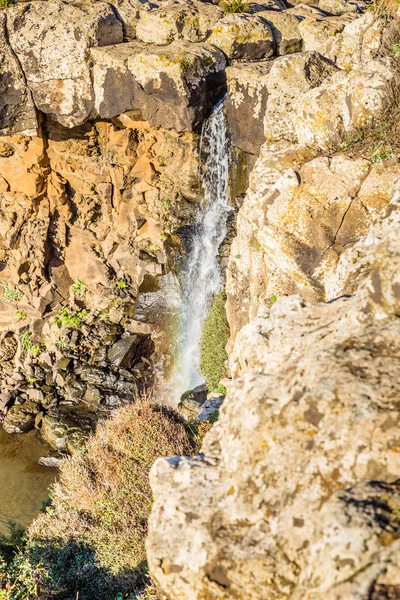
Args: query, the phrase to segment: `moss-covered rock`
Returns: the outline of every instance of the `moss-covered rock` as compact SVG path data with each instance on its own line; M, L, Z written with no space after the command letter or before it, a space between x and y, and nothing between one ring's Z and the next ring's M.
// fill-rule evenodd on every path
M226 346L229 336L229 329L226 315L225 306L226 296L222 290L216 297L210 312L205 321L202 334L200 350L200 366L201 372L206 379L207 387L210 392L217 390L219 382L225 377L226 373L225 361L227 360Z

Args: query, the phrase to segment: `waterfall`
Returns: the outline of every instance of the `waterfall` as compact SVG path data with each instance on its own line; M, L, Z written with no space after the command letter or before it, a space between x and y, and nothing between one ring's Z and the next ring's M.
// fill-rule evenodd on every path
M223 282L218 260L218 250L227 233L227 218L232 209L228 203L228 137L223 103L221 102L203 124L200 143L201 175L204 192L204 198L201 209L198 214L186 264L183 270L181 287L182 291L180 326L178 345L178 357L172 383L175 391L179 396L185 391L204 382L199 369L199 352L203 323L212 305L214 297L222 288Z

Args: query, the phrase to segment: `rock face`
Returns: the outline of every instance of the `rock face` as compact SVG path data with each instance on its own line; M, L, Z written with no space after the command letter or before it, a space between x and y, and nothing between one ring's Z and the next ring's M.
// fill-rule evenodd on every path
M229 13L230 8L202 2L118 0L110 3L34 0L0 10L0 334L1 420L9 433L23 433L35 426L58 452L75 452L89 433L119 407L135 399L171 363L174 304L179 291L175 275L184 251L180 237L195 221L202 198L199 145L202 122L224 95L231 138L230 200L238 209L235 240L221 245L220 264L226 267L227 316L231 327L228 394L199 457L160 459L150 475L155 497L147 547L151 573L168 598L179 600L246 598L256 600L380 600L400 597L399 455L400 173L398 150L385 132L398 97L398 21L357 1L320 0L287 6L280 0L250 2L245 13ZM208 398L203 388L182 399L181 409L199 422L216 419L223 398ZM380 142L360 149L355 141L367 139L371 129Z
M400 501L397 479L400 466L397 425L400 418L397 383L400 351L398 322L400 257L399 206L393 198L391 216L376 234L360 241L359 285L347 296L330 303L309 303L296 294L278 300L239 332L230 360L233 381L220 411L220 421L206 437L200 457L161 459L153 467L151 480L156 500L151 519L147 549L151 571L167 594L174 598L275 598L318 599L369 598L370 589L383 598L390 598L390 587L398 585L400 549L397 513ZM341 281L347 278L343 267Z
M295 6L282 14L296 16L304 51L286 54L268 62L233 63L227 67L227 109L233 143L240 151L257 156L246 195L242 198L227 271L227 312L231 330L228 394L221 407L219 421L206 436L199 456L161 459L154 464L150 477L155 499L149 527L147 550L151 573L168 598L179 600L247 598L254 600L363 600L396 598L400 592L399 467L399 376L400 170L398 150L390 148L389 136L382 139L378 151L372 142L362 147L356 142L379 129L384 113L398 95L396 67L382 46L383 26L369 13L354 15L361 5L319 3L330 15L310 6Z

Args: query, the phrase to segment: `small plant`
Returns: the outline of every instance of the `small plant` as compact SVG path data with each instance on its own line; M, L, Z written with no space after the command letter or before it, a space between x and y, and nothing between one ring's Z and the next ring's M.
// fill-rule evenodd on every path
M10 286L8 282L3 282L2 284L3 288L2 295L3 299L9 301L19 301L23 296L23 294L17 290L16 290Z
M394 57L398 57L400 54L400 43L396 43L391 46L391 52L393 56Z
M84 295L87 290L87 286L83 281L79 280L76 280L72 286L72 290L74 295L79 297Z
M32 355L32 356L36 357L41 353L41 349L39 345L32 345L30 351Z
M269 306L271 307L277 300L277 296L275 294L273 295L269 298Z
M235 259L240 259L241 258L241 254L236 254L235 257Z
M255 250L259 252L261 249L261 245L255 236L254 235L250 237L249 243L250 247Z
M15 314L15 318L18 322L23 320L27 318L27 313L24 311L26 310L17 310Z
M219 420L219 410L217 409L216 411L211 414L208 420L209 420L209 422L213 424Z
M10 0L0 0L0 9L5 8L9 8L13 6L14 6L14 2L13 2Z
M74 313L70 311L66 308L63 308L56 316L52 321L52 323L61 327L66 327L74 329L79 329L83 320L87 318L90 314L88 311L84 310Z
M21 345L22 349L24 352L28 352L31 348L33 344L30 338L31 338L31 332L27 331L23 333L22 333L20 337Z
M375 151L372 156L371 161L370 159L371 164L375 164L390 159L393 155L392 151L390 150L381 150L379 151Z
M245 13L249 12L249 7L248 3L243 1L244 0L231 0L231 2L224 2L222 5L223 10L226 14L237 13Z
M20 337L21 345L22 349L25 353L29 352L32 356L37 357L40 353L42 348L38 345L33 343L31 339L31 332L27 331L23 333L22 333Z
M125 280L122 279L118 281L116 286L117 288L117 290L123 290L128 288L128 285Z
M164 198L162 202L163 205L165 210L168 211L169 209L170 203L170 199L168 198Z
M227 392L226 388L223 384L219 384L217 387L216 392L225 396Z
M64 338L60 338L55 344L57 348L59 351L63 351L66 348L67 344L66 340Z
M154 244L151 246L150 247L150 251L154 254L156 254L160 248L159 247L158 245Z

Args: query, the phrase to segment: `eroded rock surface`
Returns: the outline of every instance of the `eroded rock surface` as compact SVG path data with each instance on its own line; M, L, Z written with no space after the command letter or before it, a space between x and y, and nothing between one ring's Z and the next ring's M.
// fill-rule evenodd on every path
M269 310L265 305L258 318L244 327L238 335L229 361L234 378L220 412L220 421L205 438L200 457L160 459L153 468L151 478L156 500L150 523L150 533L147 545L151 571L168 595L174 598L278 598L318 599L369 598L370 589L380 589L382 597L390 598L389 587L397 585L399 575L398 510L400 498L397 480L400 466L398 449L399 393L397 387L399 360L399 311L400 235L397 221L369 245L369 265L353 294L330 303L309 303L296 294L276 301Z

